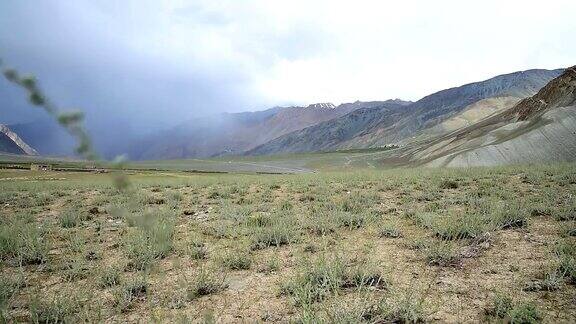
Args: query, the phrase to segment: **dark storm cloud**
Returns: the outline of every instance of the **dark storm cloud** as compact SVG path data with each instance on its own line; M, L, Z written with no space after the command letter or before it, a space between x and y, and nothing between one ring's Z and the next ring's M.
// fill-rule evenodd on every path
M87 122L91 131L99 135L95 137L103 142L166 127L196 116L220 112L245 110L268 104L263 99L258 97L251 88L251 72L244 66L236 66L230 62L223 61L221 66L200 61L195 62L196 57L177 54L172 57L157 49L146 51L147 42L135 45L135 39L147 37L138 33L139 26L145 32L147 27L142 25L141 17L131 22L128 6L115 7L114 2L101 2L99 6L93 6L81 1L31 1L9 0L0 2L0 55L6 64L15 67L20 71L34 74L53 101L63 108L82 109L87 112ZM28 106L20 90L3 79L0 83L0 122L11 123L28 121L42 116L42 112ZM226 23L215 16L204 16L200 23ZM193 41L184 38L181 42Z

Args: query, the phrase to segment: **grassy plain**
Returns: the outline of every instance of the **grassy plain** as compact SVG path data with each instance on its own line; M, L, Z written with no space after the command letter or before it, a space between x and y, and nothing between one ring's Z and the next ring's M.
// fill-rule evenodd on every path
M121 193L113 187L110 174L0 170L0 307L3 320L18 322L100 321L111 322L148 322L152 321L352 323L397 322L576 322L576 164L559 165L464 169L372 169L368 164L366 169L276 175L264 174L201 174L173 171L129 171L130 187ZM346 164L348 160L343 154L341 159L326 159ZM326 170L337 168L320 161Z

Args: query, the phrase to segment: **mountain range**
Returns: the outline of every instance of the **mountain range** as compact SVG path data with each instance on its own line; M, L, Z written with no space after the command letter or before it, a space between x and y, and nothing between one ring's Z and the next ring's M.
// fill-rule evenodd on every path
M477 103L488 98L496 98L496 105L506 103L510 104L517 100L532 95L551 80L559 75L563 70L530 70L495 77L488 80L469 84L437 92L399 109L362 109L338 118L279 137L248 152L249 155L307 152L322 150L330 150L355 147L369 147L396 144L409 137L417 135L419 131L432 127Z
M222 114L188 121L174 128L148 137L132 145L128 152L130 158L139 160L154 159L172 159L194 157L213 157L227 155L241 154L281 136L327 121L346 115L359 109L383 108L396 109L404 106L410 103L400 100L389 100L385 101L348 103L337 106L326 103L310 105L306 107L277 107L263 111L228 114Z
M148 160L215 157L229 155L261 155L312 152L358 148L370 148L393 145L398 146L392 157L383 159L381 163L390 163L390 159L396 163L441 166L489 165L538 161L576 160L574 100L574 68L550 70L535 69L496 76L490 79L436 92L415 102L395 100L346 103L336 106L327 102L301 107L277 107L258 112L228 113L189 120L169 129L126 143L122 151L127 153L131 159ZM37 126L16 125L11 127L42 154L46 153L42 128ZM5 139L0 142L0 151L14 150Z

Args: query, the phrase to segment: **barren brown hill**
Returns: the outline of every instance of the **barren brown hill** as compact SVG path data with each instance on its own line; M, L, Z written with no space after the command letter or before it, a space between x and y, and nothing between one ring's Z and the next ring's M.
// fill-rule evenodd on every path
M537 94L532 97L526 98L520 102L512 109L508 111L506 115L509 116L516 115L519 120L526 120L542 112L547 109L558 107L562 107L573 106L576 102L576 65L565 70L563 74L553 80L540 90Z
M568 161L576 161L576 87L576 75L574 67L567 69L558 77L554 79L533 96L521 101L511 108L472 125L432 139L425 139L413 143L401 149L395 159L414 164L423 164L429 166L480 166Z

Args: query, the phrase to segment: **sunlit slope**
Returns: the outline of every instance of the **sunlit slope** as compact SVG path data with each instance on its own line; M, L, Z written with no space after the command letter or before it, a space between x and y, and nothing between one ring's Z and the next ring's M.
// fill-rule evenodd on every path
M429 166L488 166L492 165L538 163L566 161L576 161L576 68L569 68L563 74L546 85L535 95L521 101L513 107L477 123L432 140L422 142L405 148L399 156L413 164L423 164Z

